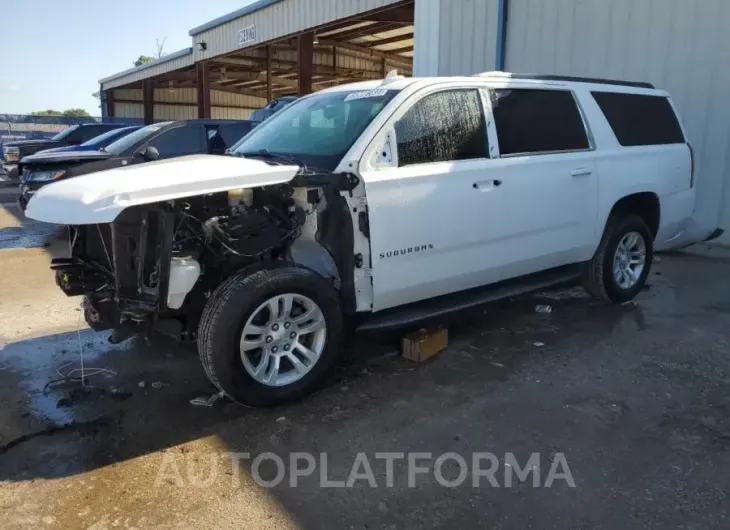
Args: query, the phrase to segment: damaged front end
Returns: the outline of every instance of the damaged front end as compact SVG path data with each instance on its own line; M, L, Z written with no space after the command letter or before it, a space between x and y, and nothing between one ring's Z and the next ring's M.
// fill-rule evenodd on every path
M123 211L114 223L104 224L69 226L71 257L52 260L51 267L55 272L57 284L67 296L84 295L84 311L87 322L94 330L117 329L127 329L131 332L143 330L145 325L154 324L152 315L158 315L168 311L168 294L170 287L170 272L173 261L172 247L175 219L174 213L161 208L135 207Z
M210 293L227 277L252 264L283 259L305 217L303 210L292 199L293 189L285 184L264 189L235 190L177 201L130 207L122 211L112 223L74 226L69 227L71 257L51 261L59 287L69 296L83 295L85 318L94 330L114 329L111 340L117 342L135 333L150 331L159 319L174 318L182 321L184 333L194 334L200 314Z
M103 171L61 181L42 188L29 202L26 216L40 221L69 226L69 256L51 261L59 287L69 296L83 295L86 320L95 330L114 329L114 340L135 332L149 330L158 320L169 317L180 319L190 332L194 330L206 299L221 281L247 265L283 256L305 217L293 198L292 180L301 168L294 165L272 165L259 160L207 155L195 155Z

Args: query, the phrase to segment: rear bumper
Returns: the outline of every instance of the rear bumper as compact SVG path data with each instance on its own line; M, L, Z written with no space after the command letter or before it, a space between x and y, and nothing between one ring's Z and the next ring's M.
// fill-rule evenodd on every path
M660 248L664 247L671 248L673 242L682 240L694 223L693 216L695 205L695 189L690 189L685 191L660 197L660 224L658 233L656 237L656 246Z
M682 192L661 197L660 227L655 242L655 249L660 251L681 249L699 243L712 241L719 238L724 234L724 230L718 227L698 222L695 215L695 190L691 189Z

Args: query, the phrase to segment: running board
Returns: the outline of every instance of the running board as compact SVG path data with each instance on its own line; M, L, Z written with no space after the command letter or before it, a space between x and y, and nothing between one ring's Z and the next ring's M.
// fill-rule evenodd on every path
M422 322L443 317L461 311L477 307L492 302L536 291L557 285L572 282L579 278L583 270L583 265L571 265L505 281L479 288L443 296L375 313L368 315L366 319L356 326L356 331L382 331L410 327Z

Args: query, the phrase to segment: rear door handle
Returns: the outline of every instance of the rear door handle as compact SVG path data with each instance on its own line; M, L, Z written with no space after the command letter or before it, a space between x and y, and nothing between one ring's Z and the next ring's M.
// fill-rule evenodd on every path
M588 176L592 174L592 170L587 168L579 168L571 172L571 176L575 177Z
M502 185L502 180L485 180L472 183L473 188L480 191L488 191L494 188L498 187Z

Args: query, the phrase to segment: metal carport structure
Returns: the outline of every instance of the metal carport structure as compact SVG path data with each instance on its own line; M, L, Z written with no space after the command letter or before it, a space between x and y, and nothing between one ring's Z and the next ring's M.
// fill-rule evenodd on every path
M192 46L143 65L100 80L103 107L107 116L141 117L148 123L161 120L206 117L244 119L255 109L263 106L270 100L281 95L304 94L330 86L361 80L383 78L389 69L397 69L408 76L412 74L414 39L414 0L260 0L251 5L191 30Z

